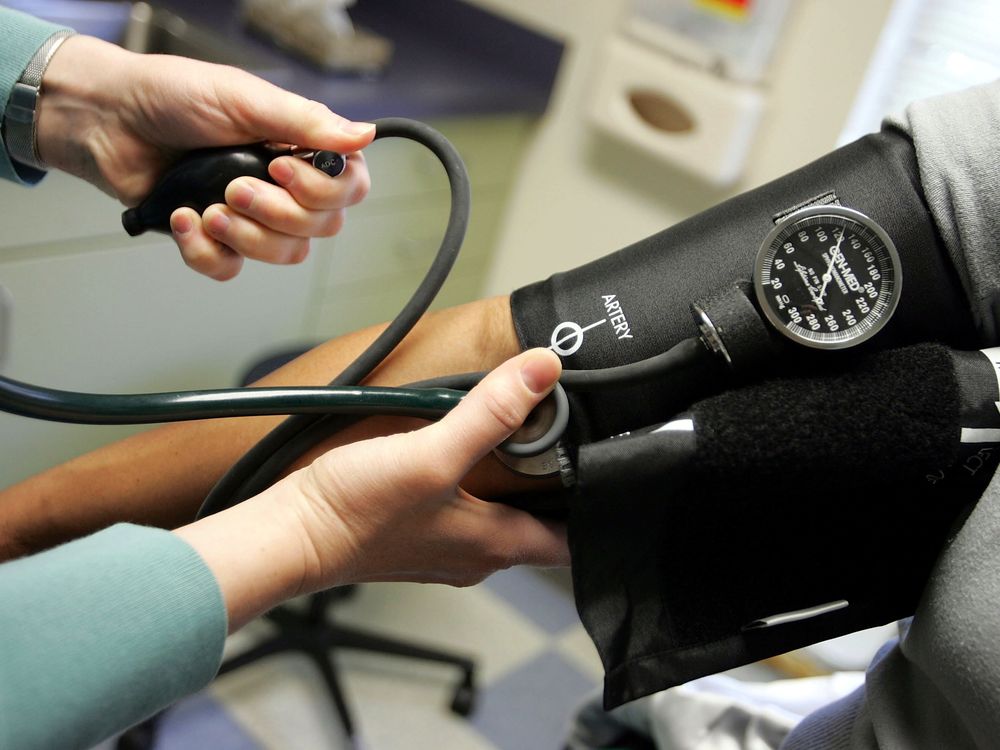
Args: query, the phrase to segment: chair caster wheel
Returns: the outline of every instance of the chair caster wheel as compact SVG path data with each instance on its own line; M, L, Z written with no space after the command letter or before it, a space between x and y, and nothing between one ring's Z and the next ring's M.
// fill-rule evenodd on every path
M476 693L476 688L470 679L457 687L453 695L450 708L455 714L464 717L468 717L473 711L475 707Z

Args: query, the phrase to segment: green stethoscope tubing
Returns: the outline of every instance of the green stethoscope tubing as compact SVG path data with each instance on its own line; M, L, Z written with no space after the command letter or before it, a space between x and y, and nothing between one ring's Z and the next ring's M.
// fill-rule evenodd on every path
M0 408L10 413L66 423L107 425L144 424L202 419L285 414L348 414L414 416L437 419L449 411L466 395L465 391L440 388L418 388L366 386L249 388L118 395L74 392L35 386L0 376Z
M349 385L364 380L401 341L426 311L450 273L463 242L471 211L471 187L466 167L458 152L444 136L425 124L404 118L384 118L375 121L377 138L399 137L416 141L431 150L441 162L449 183L450 209L444 234L432 264L409 301L369 347L331 382L331 386ZM286 466L315 442L306 443L317 424L329 428L345 424L344 417L315 414L298 414L287 419L275 428L237 461L212 489L197 513L199 518L231 506L254 495L277 479Z
M441 133L422 123L404 118L376 119L376 139L388 137L408 138L425 146L439 158L449 182L451 205L446 228L433 262L409 301L379 336L329 386L259 387L136 394L94 394L46 388L0 376L0 409L14 414L60 422L103 425L144 424L200 419L293 414L248 451L213 488L197 514L200 518L253 496L277 479L288 465L313 445L360 417L378 415L411 416L438 419L452 409L483 376L484 372L452 375L399 387L357 386L395 349L429 307L448 276L461 247L471 212L471 193L468 175L460 155ZM547 434L529 444L506 442L500 448L514 456L534 456L555 446L567 426L570 406L563 387L582 391L625 386L698 365L704 350L699 341L690 338L661 354L632 364L598 370L565 370L555 390L556 416Z

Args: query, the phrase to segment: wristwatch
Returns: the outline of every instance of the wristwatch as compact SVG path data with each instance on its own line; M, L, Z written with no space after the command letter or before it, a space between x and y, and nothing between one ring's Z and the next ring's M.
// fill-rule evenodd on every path
M18 163L38 169L46 168L38 153L36 129L38 113L38 104L41 93L42 77L52 57L65 39L74 34L70 29L52 34L36 52L12 90L3 118L3 138L9 157Z

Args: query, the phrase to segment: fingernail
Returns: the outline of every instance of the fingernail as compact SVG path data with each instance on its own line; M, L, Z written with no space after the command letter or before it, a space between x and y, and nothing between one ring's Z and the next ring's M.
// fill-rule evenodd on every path
M347 122L342 124L342 130L346 133L353 136L360 136L367 135L375 129L375 124L366 122Z
M294 171L290 164L282 159L277 159L272 161L269 167L269 171L271 175L280 185L285 186L291 183L294 176Z
M253 202L255 195L253 188L248 184L241 182L236 182L231 185L230 190L230 202L235 208L242 209L249 209Z
M206 223L211 233L218 235L224 234L230 225L230 219L226 214L220 211L216 211L207 221Z
M186 214L182 213L172 218L172 228L175 234L184 235L191 231L193 224L191 217Z
M528 358L521 368L521 377L526 386L534 393L542 393L553 385L555 378L555 370L548 357L535 355Z

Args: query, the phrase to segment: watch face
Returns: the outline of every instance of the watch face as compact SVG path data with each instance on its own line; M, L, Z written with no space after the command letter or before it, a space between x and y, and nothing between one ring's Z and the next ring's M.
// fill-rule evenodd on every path
M770 323L784 335L807 346L830 349L846 348L867 340L885 325L895 309L901 291L901 272L898 254L890 238L878 224L860 212L839 206L831 205L807 208L790 215L776 226L764 241L757 256L754 273L754 284L758 302Z

